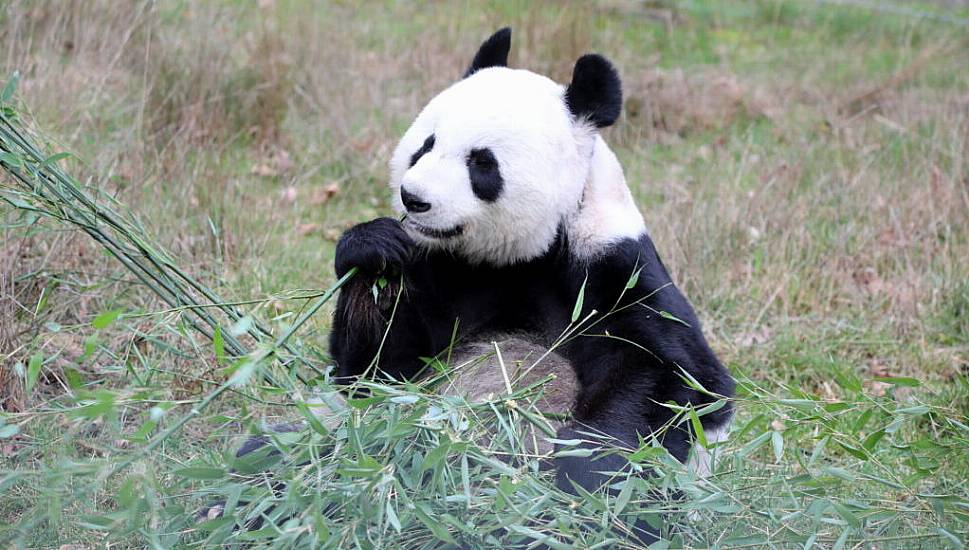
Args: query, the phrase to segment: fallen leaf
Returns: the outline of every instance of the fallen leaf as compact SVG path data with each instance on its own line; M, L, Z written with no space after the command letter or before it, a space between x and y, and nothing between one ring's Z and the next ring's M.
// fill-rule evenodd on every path
M340 192L340 186L337 182L332 182L315 192L310 200L310 204L313 206L319 206L327 202Z
M285 149L276 149L270 158L279 173L285 173L290 171L293 167L293 163L289 154Z
M870 394L875 397L882 397L886 395L887 391L891 384L879 381L871 381L869 385Z
M770 329L766 326L762 326L749 332L742 333L735 338L735 343L742 347L749 347L767 342L770 338Z
M291 170L294 165L288 152L282 149L277 149L270 152L268 156L253 165L251 172L254 175L262 177L273 177L278 176Z
M891 374L887 367L877 358L872 358L868 363L868 368L869 374L873 377L891 377Z
M317 231L320 227L320 225L316 223L306 223L298 225L297 229L297 233L301 236L306 236Z
M273 177L278 175L278 171L267 163L257 163L252 167L251 172L254 175L262 177Z
M9 442L7 443L0 444L0 456L6 458L10 458L14 457L18 452L21 446Z
M835 392L830 382L826 381L822 381L819 386L820 386L820 394L823 399L828 402L834 402L838 401L838 396Z
M752 244L761 239L762 233L759 229L753 226L748 227L748 232L749 242Z
M890 293L894 291L894 285L881 278L873 267L865 267L856 270L851 276L860 289L869 294L873 295L877 295L885 293Z

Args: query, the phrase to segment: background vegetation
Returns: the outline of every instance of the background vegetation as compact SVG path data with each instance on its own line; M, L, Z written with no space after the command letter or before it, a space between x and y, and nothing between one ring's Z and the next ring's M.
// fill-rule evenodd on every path
M0 542L30 548L209 547L232 542L298 547L594 546L629 545L623 526L670 509L664 520L682 524L659 546L931 548L964 546L969 530L969 238L969 11L952 3L755 2L453 3L371 2L13 2L0 3L0 79L20 70L16 104L22 121L43 130L49 152L75 152L60 163L92 195L127 205L183 269L280 335L319 292L331 286L334 241L348 226L389 212L386 163L397 139L424 103L461 73L481 40L500 25L514 27L512 63L565 81L578 55L598 50L615 60L624 78L626 101L621 123L607 132L655 240L678 283L694 301L713 345L740 382L737 420L715 476L699 481L647 443L631 459L658 472L653 478L617 479L618 496L571 497L555 491L534 457L506 465L502 454L520 449L529 396L472 406L416 386L374 388L374 396L337 411L337 429L319 425L273 442L294 459L263 455L244 463L231 458L240 436L275 417L297 419L309 390L333 391L324 378L327 308L304 325L294 341L317 369L275 369L277 387L256 376L231 380L242 364L187 327L185 310L171 310L85 234L8 202L0 206ZM214 500L227 500L227 517L195 519L195 513ZM260 471L291 481L276 493ZM256 516L264 520L255 532L237 529ZM247 319L226 332L247 333Z

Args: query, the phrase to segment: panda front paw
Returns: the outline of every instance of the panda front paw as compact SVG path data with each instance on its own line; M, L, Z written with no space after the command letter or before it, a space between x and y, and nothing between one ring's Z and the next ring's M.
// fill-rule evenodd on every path
M336 277L342 277L355 266L364 273L375 274L398 271L410 258L414 242L397 220L387 217L383 217L354 226L342 235L336 247L335 262Z

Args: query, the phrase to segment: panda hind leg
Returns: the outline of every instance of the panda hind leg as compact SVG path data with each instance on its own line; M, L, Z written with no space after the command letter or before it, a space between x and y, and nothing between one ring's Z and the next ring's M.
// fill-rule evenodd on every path
M268 434L261 434L247 438L237 450L235 454L236 459L250 455L271 444L271 434L288 433L300 431L304 426L304 422L289 422L268 426ZM219 500L201 509L196 515L196 520L205 521L220 518L225 514L226 501ZM248 521L245 527L248 530L260 529L264 520L261 516ZM280 481L272 481L271 486L273 492L277 497L282 495L286 485ZM267 452L267 458L280 455L279 449L273 449ZM239 503L244 505L248 503ZM267 513L273 509L270 508Z

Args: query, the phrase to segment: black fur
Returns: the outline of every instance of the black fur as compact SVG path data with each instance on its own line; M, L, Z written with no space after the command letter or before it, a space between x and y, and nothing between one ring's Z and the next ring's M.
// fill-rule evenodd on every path
M336 252L335 270L338 277L342 277L352 268L356 266L365 274L372 274L384 272L391 274L396 273L409 257L414 243L397 221L390 218L379 218L372 221L358 225L345 232L337 243ZM379 250L380 254L374 254L374 250Z
M481 45L471 64L465 73L463 78L467 78L479 70L491 67L506 67L511 41L511 30L508 26L496 32Z
M494 202L500 195L503 188L503 181L498 162L491 150L486 148L471 150L466 162L468 167L471 186L476 197L485 202Z
M640 436L647 437L673 417L665 402L700 406L714 399L687 386L679 376L681 367L711 392L729 397L735 385L708 345L692 307L671 280L648 235L615 243L590 263L578 260L569 253L567 240L561 236L543 257L507 267L473 266L449 253L430 252L411 262L412 254L400 254L399 241L386 239L388 228L370 223L349 230L358 234L352 241L363 245L351 251L355 260L367 265L394 265L403 276L405 287L377 363L378 370L395 380L414 378L424 365L420 357L434 356L447 348L457 319L461 338L497 331L528 332L549 344L569 325L576 296L586 280L581 319L594 309L600 313L592 318L581 335L559 349L574 367L580 387L573 412L574 426L562 429L561 439L570 439L578 432L601 433L625 446L636 449ZM347 383L364 372L373 361L390 318L388 310L371 316L352 309L355 294L369 292L373 278L354 278L340 292L329 348L336 362L340 379ZM598 471L621 471L626 461L617 455L556 458L559 488L573 492L572 482L591 491L608 479ZM673 428L662 434L662 443L678 461L685 461L693 440L688 430ZM732 414L729 405L701 418L706 430L723 426ZM346 267L348 246L337 249L337 264ZM632 288L625 288L635 270L641 270ZM353 319L368 319L379 327L365 326ZM678 321L657 313L666 312Z
M574 68L572 80L565 93L565 101L571 113L577 118L586 118L598 128L608 127L616 121L621 113L622 99L621 81L615 69L607 59L597 54L588 54L579 58Z
M412 167L416 164L421 157L432 150L435 143L435 136L436 135L432 134L427 137L420 148L416 151L412 155L409 162L409 166Z

